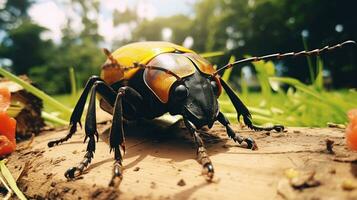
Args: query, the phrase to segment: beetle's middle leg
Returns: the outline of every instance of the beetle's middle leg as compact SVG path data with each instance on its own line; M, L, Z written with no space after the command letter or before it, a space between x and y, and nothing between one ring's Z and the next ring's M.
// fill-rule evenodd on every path
M219 112L217 119L220 123L226 127L226 129L228 136L234 140L234 141L239 143L240 145L243 141L247 143L247 148L254 150L255 150L258 148L254 140L251 138L250 137L246 138L243 137L237 133L234 132L230 125L230 123L228 119L224 116L222 112Z
M192 123L184 119L184 122L186 126L193 136L197 149L197 158L198 162L202 165L203 169L203 174L207 176L207 180L210 181L213 179L214 173L214 169L211 161L207 153L202 139Z

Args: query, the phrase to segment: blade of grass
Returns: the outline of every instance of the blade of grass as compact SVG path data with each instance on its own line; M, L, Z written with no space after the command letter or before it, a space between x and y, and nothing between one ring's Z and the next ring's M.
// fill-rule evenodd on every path
M312 57L306 56L308 64L310 76L311 83L315 82L314 81L315 76L312 63L311 58ZM306 39L306 37L302 36L302 39L304 47L305 50L308 51L308 47Z
M293 78L281 77L272 77L269 79L285 83L293 86L297 89L303 92L308 95L313 97L320 101L322 103L326 103L333 107L339 114L339 115L343 116L344 119L347 120L347 118L345 114L345 110L337 103L324 95L321 94L308 87L308 86L302 83L298 80Z
M20 200L26 200L26 197L24 195L17 186L16 182L11 174L11 173L6 166L3 160L1 160L0 163L0 169L2 174L6 181L9 185L12 190L17 196Z
M14 192L10 189L1 173L0 174L0 180L3 185L6 189L8 191L6 195L3 199L3 200L7 200L10 199L13 193Z
M316 63L317 71L317 75L315 80L313 84L315 88L319 91L322 91L323 89L323 62L321 58L319 57L317 57Z
M222 78L225 82L228 82L229 79L233 68L230 68L225 70L223 75ZM229 63L233 63L235 60L235 56L232 55L229 60Z
M38 89L32 85L19 78L11 73L0 67L0 74L7 78L8 79L17 83L23 87L23 88L29 92L33 93L36 96L43 100L44 103L49 105L57 110L60 110L64 115L65 116L69 118L69 115L70 117L72 111L70 109L59 102L42 91Z
M214 57L221 56L225 54L225 52L221 51L216 51L214 52L209 52L198 54L202 57L205 58L209 58Z
M69 123L69 121L64 120L55 116L55 115L42 111L42 116L46 121L60 125L68 125Z
M72 98L75 98L77 95L77 86L75 76L74 68L72 67L70 67L69 70L70 81L71 87L71 92Z
M257 62L253 62L253 66L254 66L257 72L257 76L262 92L262 94L264 98L265 101L266 99L268 106L270 103L272 93L270 84L269 79L270 76L274 76L275 74L275 67L273 63L274 62L268 61L270 62L259 61Z

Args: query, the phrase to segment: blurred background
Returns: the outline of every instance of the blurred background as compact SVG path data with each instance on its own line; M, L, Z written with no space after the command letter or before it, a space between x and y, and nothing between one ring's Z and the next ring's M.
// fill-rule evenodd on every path
M357 40L357 1L347 0L303 0L295 1L273 0L105 0L101 1L71 0L0 0L0 65L18 75L27 74L39 88L50 94L63 94L71 92L71 85L69 70L73 67L76 77L76 82L81 89L90 75L98 74L105 57L100 48L116 49L130 42L160 40L173 42L192 49L199 53L211 53L209 60L220 67L233 59L240 59L249 55L261 55L279 52L286 52L320 48L326 45L333 45L348 39ZM280 61L264 62L238 67L225 76L250 106L258 121L262 123L276 115L281 115L281 120L275 121L295 125L323 125L330 119L337 122L346 122L345 111L356 106L357 71L356 48L346 48L325 54L321 57L288 59ZM321 113L322 109L327 117L320 121L310 122L313 119L322 117L317 115L311 117L311 112ZM233 112L231 106L227 106L223 96L222 104L227 113ZM321 107L315 102L329 100ZM287 119L293 113L301 118ZM269 79L273 77L288 77L289 79ZM318 111L311 111L310 107L316 107ZM336 112L339 117L331 117ZM301 102L307 99L311 102Z

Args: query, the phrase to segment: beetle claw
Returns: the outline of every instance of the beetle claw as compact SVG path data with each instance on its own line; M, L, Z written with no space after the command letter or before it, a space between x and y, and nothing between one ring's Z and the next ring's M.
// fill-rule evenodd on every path
M253 150L257 150L258 148L258 147L254 140L250 137L246 138L244 140L247 144L247 148Z
M64 174L67 179L74 179L76 174L75 173L76 171L80 172L77 167L72 167L68 169L65 173L66 174Z
M214 175L214 169L212 164L211 163L207 163L207 164L203 166L203 169L202 174L206 176L207 180L210 181L213 179Z
M274 125L273 129L278 132L283 132L285 128L283 125Z

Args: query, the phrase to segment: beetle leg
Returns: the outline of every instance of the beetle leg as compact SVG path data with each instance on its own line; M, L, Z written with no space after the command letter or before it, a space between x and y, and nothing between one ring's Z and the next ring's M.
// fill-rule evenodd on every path
M234 92L226 82L222 79L220 79L221 84L224 89L226 92L233 105L234 106L238 116L237 117L239 121L241 114L243 117L244 123L251 129L258 131L266 130L267 131L274 130L278 132L282 132L284 130L284 126L282 125L276 125L269 127L264 127L258 126L253 124L251 120L251 115L248 109Z
M81 127L81 119L83 111L89 92L93 86L95 82L101 80L98 76L93 76L89 78L83 91L73 111L70 120L70 130L68 134L64 137L53 141L51 141L48 143L48 147L52 147L59 144L69 140L77 130L77 122Z
M86 115L85 126L85 131L86 135L84 141L85 143L88 138L89 138L88 144L87 147L87 151L84 157L84 158L77 167L73 167L67 170L65 174L65 178L72 179L81 174L86 167L88 166L92 159L94 155L95 149L95 136L99 137L98 136L96 125L96 113L95 109L96 91L96 87L95 85L92 89L90 99L87 116Z
M230 123L228 119L224 116L222 112L219 112L217 119L220 123L226 127L227 135L234 140L234 141L239 143L240 145L243 141L247 143L247 148L254 150L255 150L258 148L254 140L251 138L250 137L246 138L243 137L237 133L234 132L230 125Z
M81 174L88 165L90 164L95 152L95 136L98 141L98 135L96 123L96 96L97 92L101 94L109 103L113 104L116 92L107 85L102 81L96 81L93 86L91 92L90 100L86 117L85 122L85 136L84 143L89 138L87 147L87 151L83 159L77 167L73 167L69 169L65 172L65 178L72 179Z
M214 169L211 161L207 153L202 139L200 136L199 132L197 132L193 124L190 122L184 119L184 122L186 126L193 136L197 149L197 158L198 162L202 165L203 169L202 174L206 175L207 180L210 181L213 179L214 173Z
M115 161L113 167L113 175L111 180L108 186L117 187L122 180L123 176L123 170L122 159L123 161L122 152L125 154L125 140L123 126L123 116L122 99L124 98L130 100L134 103L135 102L139 104L142 99L141 95L132 88L127 86L119 88L114 105L113 119L112 126L110 132L110 147L111 151L114 150L114 157Z

